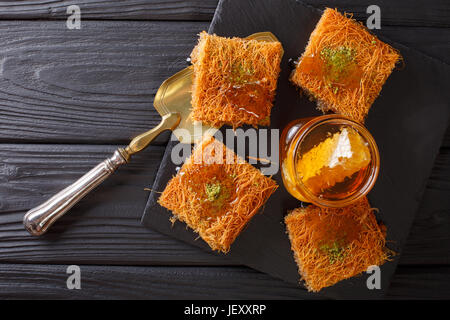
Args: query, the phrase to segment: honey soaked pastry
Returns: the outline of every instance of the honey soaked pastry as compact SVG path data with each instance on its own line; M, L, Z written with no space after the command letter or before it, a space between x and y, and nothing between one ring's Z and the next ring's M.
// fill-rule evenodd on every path
M299 60L296 67L291 76L291 81L298 86L312 98L317 100L318 108L323 111L332 111L349 117L358 122L363 122L373 102L380 93L383 85L391 73L396 64L401 58L398 51L371 34L362 24L355 21L348 14L342 15L336 10L327 8L324 12L315 29L312 33L305 51Z
M283 51L281 43L252 40L237 38L226 38L201 32L198 44L191 53L191 58L194 68L194 75L192 93L192 118L215 127L219 127L225 124L237 127L243 124L249 124L254 126L270 124L270 114L274 99Z
M289 213L285 218L288 234L301 277L309 291L317 292L326 287L331 286L340 281L357 275L366 271L370 265L381 265L389 259L393 252L385 247L385 228L377 223L374 213L366 197L355 203L343 208L323 208L311 205L305 208L298 208Z
M172 221L179 220L185 223L197 233L211 248L225 253L229 251L231 245L245 226L277 188L275 181L265 176L257 169L239 157L222 143L212 138L207 138L195 147L191 156L184 164L175 177L171 179L158 201L160 205L172 211L173 215Z

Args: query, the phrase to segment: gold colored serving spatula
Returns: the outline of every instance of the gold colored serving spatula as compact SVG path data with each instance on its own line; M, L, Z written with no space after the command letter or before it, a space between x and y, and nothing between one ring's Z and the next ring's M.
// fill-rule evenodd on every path
M191 94L193 66L186 68L164 81L158 90L154 100L154 106L162 118L161 123L154 128L134 138L126 148L118 148L111 157L100 163L71 185L61 191L42 204L32 209L25 214L23 221L25 227L30 234L38 236L44 234L48 228L93 189L101 183L122 165L128 162L133 154L137 153L144 149L163 131L172 130L175 136L183 143L192 144L206 134L213 135L218 129L199 124L194 124L190 116L191 110ZM254 39L260 41L279 41L271 32L262 32L250 35L247 39Z

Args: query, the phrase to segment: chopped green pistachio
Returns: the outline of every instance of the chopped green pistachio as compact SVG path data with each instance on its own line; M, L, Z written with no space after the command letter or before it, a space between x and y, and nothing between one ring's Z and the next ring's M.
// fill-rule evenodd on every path
M335 48L330 48L326 47L321 50L320 55L321 59L325 62L325 66L327 70L327 78L332 82L339 81L343 76L344 78L346 74L350 65L354 64L355 50L347 47L342 46Z
M230 190L226 187L217 183L206 183L205 186L206 199L204 200L210 202L213 207L218 210L221 210L222 208L227 202L230 197Z
M247 66L245 66L240 62L236 63L234 63L231 68L231 74L229 78L229 81L235 84L240 85L248 83L249 78L254 75L254 70L252 66L251 65Z
M219 196L221 191L221 187L220 184L216 183L212 183L214 184L206 184L205 187L205 191L209 202L210 201L215 201Z
M345 246L339 241L335 241L331 244L324 244L319 247L322 253L326 254L328 256L330 264L334 264L336 262L341 261L341 262L345 259L347 246Z

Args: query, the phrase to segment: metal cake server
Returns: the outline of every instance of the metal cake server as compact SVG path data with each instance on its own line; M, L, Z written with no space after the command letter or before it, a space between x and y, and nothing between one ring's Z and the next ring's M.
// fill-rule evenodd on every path
M177 73L162 83L156 94L154 101L154 106L162 118L161 122L154 128L134 138L126 148L118 148L111 157L100 163L75 182L58 193L42 204L28 211L25 215L23 221L25 228L30 234L38 236L44 234L52 224L56 221L93 189L99 185L122 165L128 162L133 154L137 153L144 149L163 131L171 130L181 143L193 143L198 140L204 135L213 135L218 129L193 122L190 116L191 110L191 93L193 70L192 66ZM247 39L254 39L260 41L279 41L271 32L262 32L250 35Z

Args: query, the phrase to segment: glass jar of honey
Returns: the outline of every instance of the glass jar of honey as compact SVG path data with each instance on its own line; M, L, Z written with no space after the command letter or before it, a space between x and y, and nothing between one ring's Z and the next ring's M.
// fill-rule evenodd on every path
M380 163L378 148L373 137L364 126L346 117L334 114L311 118L297 119L288 124L282 133L280 140L280 158L283 182L288 192L298 199L304 202L313 203L322 207L343 207L357 200L369 192L377 179Z

